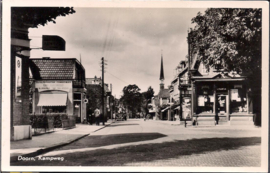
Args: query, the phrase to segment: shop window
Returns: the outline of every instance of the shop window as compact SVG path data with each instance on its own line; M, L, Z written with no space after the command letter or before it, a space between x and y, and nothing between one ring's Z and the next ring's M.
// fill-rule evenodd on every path
M43 106L42 109L42 113L66 113L66 106Z
M244 89L242 88L237 88L235 89L231 89L230 92L230 100L231 104L230 102L231 113L236 113L247 112L247 102L246 93Z
M213 113L214 111L214 100L213 91L212 87L208 86L201 86L200 88L199 86L197 93L198 91L197 100L197 114L204 113Z

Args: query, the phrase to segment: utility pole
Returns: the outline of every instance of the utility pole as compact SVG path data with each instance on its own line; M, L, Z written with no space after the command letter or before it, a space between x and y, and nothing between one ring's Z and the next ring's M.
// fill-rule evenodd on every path
M102 67L102 97L101 95L102 103L102 121L104 126L105 111L104 100L104 58L103 56L101 60L102 62L101 61Z
M191 80L190 81L191 75L190 73L192 72L190 72L191 64L191 51L190 46L191 42L190 39L190 35L191 31L188 31L188 80L189 84Z

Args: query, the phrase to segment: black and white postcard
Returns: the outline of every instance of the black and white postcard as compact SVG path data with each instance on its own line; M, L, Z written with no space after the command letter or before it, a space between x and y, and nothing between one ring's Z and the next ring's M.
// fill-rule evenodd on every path
M3 2L2 41L2 141L1 147L2 153L1 165L3 171L46 171L97 172L101 171L126 172L268 172L269 70L269 5L267 1L96 1L71 0L65 1L37 0L11 0Z

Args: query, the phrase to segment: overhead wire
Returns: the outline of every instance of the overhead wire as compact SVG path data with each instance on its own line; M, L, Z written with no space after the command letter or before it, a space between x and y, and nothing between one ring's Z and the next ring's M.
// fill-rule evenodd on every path
M123 80L118 77L107 71L107 73L108 73L116 78L121 81L127 84L129 84L129 83Z

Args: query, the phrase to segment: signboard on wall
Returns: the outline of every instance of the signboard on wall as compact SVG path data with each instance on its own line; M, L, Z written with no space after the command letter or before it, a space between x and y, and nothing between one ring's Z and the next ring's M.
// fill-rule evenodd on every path
M15 94L16 100L20 102L21 101L21 97L22 81L22 59L19 57L15 57L15 63L16 61L15 66L16 66L15 69Z
M63 38L56 35L43 35L42 38L42 49L45 50L61 51L65 51L65 45L66 43L64 39Z
M69 92L69 91L72 87L72 82L70 81L36 81L35 86L36 90L37 88L39 92L40 92L48 90L59 90Z
M231 89L231 100L233 100L237 101L239 96L238 95L238 89Z
M205 101L204 96L199 96L198 99L198 106L205 106Z

